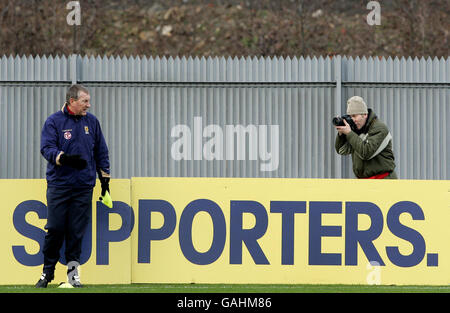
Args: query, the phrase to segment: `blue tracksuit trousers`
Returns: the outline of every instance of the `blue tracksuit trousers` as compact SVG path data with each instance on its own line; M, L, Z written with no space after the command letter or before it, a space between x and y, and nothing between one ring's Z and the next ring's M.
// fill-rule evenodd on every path
M66 244L65 249L65 256L67 263L74 261L80 263L81 247L81 243L92 214L92 198L93 188L54 187L48 186L47 191L47 204L48 210L47 223L45 227L47 230L43 249L44 259L44 271L49 277L53 277L56 264L59 260L60 256L60 250L65 239Z

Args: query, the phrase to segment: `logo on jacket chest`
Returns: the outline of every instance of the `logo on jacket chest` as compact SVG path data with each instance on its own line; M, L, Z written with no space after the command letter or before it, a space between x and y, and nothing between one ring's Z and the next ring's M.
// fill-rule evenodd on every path
M72 129L65 129L67 130L63 130L64 134L64 138L67 140L70 140L72 138L72 134L71 133Z

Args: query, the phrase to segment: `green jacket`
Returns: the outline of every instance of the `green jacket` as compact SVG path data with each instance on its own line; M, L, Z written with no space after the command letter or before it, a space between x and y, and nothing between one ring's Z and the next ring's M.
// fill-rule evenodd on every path
M390 174L385 178L396 179L394 154L392 148L392 137L386 125L379 120L373 111L369 108L369 115L366 123L361 130L359 135L353 131L346 135L341 135L337 134L335 144L336 152L341 155L352 154L353 172L357 178L367 178L379 174L390 172Z

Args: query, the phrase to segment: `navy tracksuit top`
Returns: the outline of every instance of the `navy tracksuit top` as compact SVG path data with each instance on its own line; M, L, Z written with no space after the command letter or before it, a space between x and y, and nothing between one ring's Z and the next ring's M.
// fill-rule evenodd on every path
M69 114L65 104L62 109L48 117L42 129L40 150L42 155L48 162L46 175L48 186L75 187L95 187L96 175L98 169L110 174L110 166L107 146L98 119L92 114L88 113L84 116L77 116ZM87 167L82 170L77 170L67 166L62 166L56 165L56 158L62 150L66 154L78 154L87 161Z

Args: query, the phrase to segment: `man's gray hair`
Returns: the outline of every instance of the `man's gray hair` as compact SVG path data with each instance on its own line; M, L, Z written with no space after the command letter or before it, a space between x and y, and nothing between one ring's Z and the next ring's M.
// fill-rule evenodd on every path
M66 103L70 104L70 99L73 98L73 99L78 100L79 94L80 91L84 92L87 94L89 94L89 92L87 88L80 84L73 84L68 90L66 94Z

